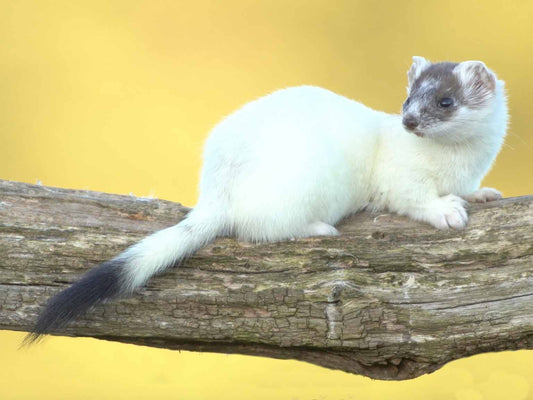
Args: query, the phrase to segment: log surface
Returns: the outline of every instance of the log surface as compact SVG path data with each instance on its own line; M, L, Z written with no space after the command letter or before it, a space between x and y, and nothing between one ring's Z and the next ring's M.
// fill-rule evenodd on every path
M483 352L533 348L533 195L469 207L470 222L464 231L443 231L391 214L357 214L340 224L341 237L325 237L266 244L243 243L230 238L222 238L201 250L181 266L153 279L132 297L97 306L83 318L56 333L62 335L83 336L172 349L245 354L299 360L380 379L409 379L435 370L451 360ZM5 181L0 183L0 329L28 331L50 297L74 281L88 269L110 258L151 232L177 223L190 210L182 205L165 201L87 191L62 189Z

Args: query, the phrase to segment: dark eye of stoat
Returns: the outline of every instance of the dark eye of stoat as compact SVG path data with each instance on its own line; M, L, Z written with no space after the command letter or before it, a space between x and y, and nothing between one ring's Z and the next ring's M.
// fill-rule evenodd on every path
M448 97L445 97L440 99L438 104L439 104L440 107L445 107L443 108L449 107L453 105L453 99Z

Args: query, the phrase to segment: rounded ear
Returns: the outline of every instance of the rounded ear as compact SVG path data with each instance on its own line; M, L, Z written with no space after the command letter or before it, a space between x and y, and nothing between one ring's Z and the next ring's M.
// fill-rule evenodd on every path
M487 91L494 92L496 85L496 76L487 68L483 62L479 61L466 61L457 65L454 72L457 74L460 80L465 86L470 87L476 91Z
M408 95L413 84L420 75L423 70L428 67L431 63L424 58L417 56L412 56L413 63L407 74L408 76L408 87L407 89Z

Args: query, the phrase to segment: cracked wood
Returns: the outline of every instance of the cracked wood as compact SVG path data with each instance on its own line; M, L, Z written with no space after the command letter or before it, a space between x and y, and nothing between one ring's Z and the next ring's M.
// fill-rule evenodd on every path
M342 236L305 239L280 243L254 244L223 238L204 248L178 268L151 280L147 286L131 297L96 307L83 318L60 331L60 335L83 336L174 349L246 354L299 360L381 379L409 379L435 370L451 360L483 352L533 348L533 196L526 196L470 207L470 225L463 231L440 231L395 215L362 213L349 218L339 226ZM175 224L186 214L188 208L166 201L0 181L0 329L28 330L49 298L75 280L88 269L112 257L150 232Z

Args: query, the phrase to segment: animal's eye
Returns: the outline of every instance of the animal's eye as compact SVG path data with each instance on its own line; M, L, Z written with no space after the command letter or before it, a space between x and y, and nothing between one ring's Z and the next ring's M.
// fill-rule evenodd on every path
M454 102L452 98L446 97L440 99L438 104L439 104L440 107L448 107L452 106Z

